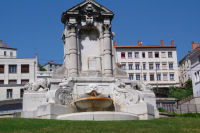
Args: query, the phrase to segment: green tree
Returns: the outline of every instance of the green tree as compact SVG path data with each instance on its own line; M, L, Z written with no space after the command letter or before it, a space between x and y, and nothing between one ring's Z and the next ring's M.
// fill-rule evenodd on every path
M39 64L38 63L39 71L46 71L46 69L44 68Z
M187 95L189 96L193 94L193 90L192 81L190 78L188 81L187 80L185 84Z
M173 86L169 87L169 92L168 97L171 98L176 98L180 100L184 99L193 94L192 81L193 80L188 80L185 84L185 88L178 88Z

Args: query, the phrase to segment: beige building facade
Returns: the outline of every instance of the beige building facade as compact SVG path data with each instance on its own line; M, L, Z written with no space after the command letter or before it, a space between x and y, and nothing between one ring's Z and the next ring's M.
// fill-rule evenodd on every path
M18 58L16 57L17 53L17 49L13 48L8 48L7 45L4 44L4 46L0 47L0 53L7 53L4 55L1 54L0 63L0 101L5 100L15 99L19 99L23 97L24 90L22 89L26 83L30 82L32 83L36 81L37 77L36 73L37 71L37 57L33 58ZM9 53L13 52L12 53L12 54Z
M140 41L139 41L137 46L116 46L116 44L114 44L116 49L116 56L117 54L116 60L117 64L124 70L126 71L128 75L130 80L141 81L142 81L146 84L148 84L152 85L158 97L162 97L167 95L169 86L178 86L179 84L179 77L178 73L177 56L176 47L174 46L174 42L173 40L171 45L164 45L162 40L161 45L147 46L142 46L142 42Z

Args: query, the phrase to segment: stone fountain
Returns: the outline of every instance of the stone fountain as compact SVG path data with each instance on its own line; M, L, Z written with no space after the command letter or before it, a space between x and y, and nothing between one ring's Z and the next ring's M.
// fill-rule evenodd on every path
M155 95L151 89L151 86L144 84L141 82L134 82L129 80L126 73L115 65L115 50L112 46L112 40L114 35L111 31L111 22L114 16L113 12L93 0L86 0L81 3L73 7L62 14L62 18L61 20L65 27L62 37L64 44L64 63L63 67L54 72L53 78L46 80L39 80L34 83L30 83L25 86L25 92L23 102L23 111L22 116L26 118L42 118L49 119L72 120L141 120L152 119L158 117L158 113L156 105Z

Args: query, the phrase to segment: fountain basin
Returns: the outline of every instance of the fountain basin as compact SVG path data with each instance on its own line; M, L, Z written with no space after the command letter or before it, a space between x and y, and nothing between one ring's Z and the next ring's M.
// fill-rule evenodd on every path
M66 114L57 116L57 118L55 119L62 120L70 120L87 121L113 121L130 120L138 120L139 118L138 116L130 113L118 112L112 112L105 111L101 112L84 112L78 113Z
M78 111L81 112L97 111L114 111L114 109L113 100L111 98L105 97L88 97L86 98L82 98L75 101L74 103L77 108Z

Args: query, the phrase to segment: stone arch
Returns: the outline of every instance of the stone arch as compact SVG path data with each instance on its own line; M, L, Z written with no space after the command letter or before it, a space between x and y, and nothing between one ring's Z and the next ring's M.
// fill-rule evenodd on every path
M84 36L89 36L90 40L95 40L99 39L100 33L98 29L96 28L98 27L92 26L85 26L81 27L78 33L79 33L79 38L83 37Z

